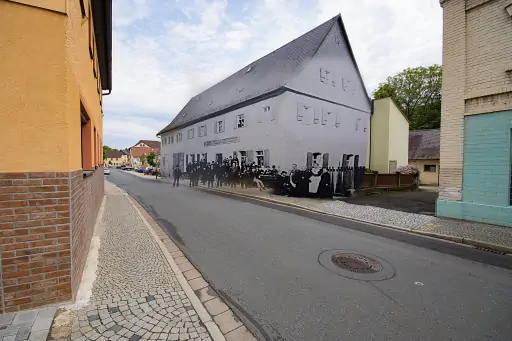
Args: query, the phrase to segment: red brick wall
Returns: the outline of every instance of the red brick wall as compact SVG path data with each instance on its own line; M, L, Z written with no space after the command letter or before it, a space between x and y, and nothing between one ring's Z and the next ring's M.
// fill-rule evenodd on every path
M81 278L83 269L86 261L96 219L100 207L104 192L104 178L102 168L98 168L92 176L84 178L81 170L70 173L71 185L71 200L72 204L71 208L72 216L72 291L73 297L75 297Z
M82 179L82 170L76 172L46 173L0 173L0 272L3 292L0 298L2 312L18 311L61 301L71 300L77 286L70 283L79 283L87 252L94 223L103 194L103 175L100 167L91 178ZM75 196L76 203L71 201L78 188L84 189L81 196ZM76 219L74 212L78 216L82 215L83 219Z
M71 299L71 278L70 274L71 262L70 246L69 173L0 173L0 242L2 278L5 312L31 308L47 304Z

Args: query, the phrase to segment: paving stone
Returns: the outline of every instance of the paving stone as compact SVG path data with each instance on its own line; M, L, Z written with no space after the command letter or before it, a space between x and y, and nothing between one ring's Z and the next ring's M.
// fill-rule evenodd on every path
M177 340L186 335L186 340L193 340L195 335L201 336L201 331L206 331L200 322L192 323L192 316L197 322L197 315L181 286L155 240L126 197L106 182L106 193L105 212L102 222L106 227L101 239L101 245L98 256L97 276L93 286L89 305L79 310L72 329L77 331L73 341L81 338L99 340L135 341L144 340ZM175 252L176 258L182 255L172 241L167 240L165 244ZM200 290L204 287L204 280L191 271L189 274L202 281L196 281L196 288ZM183 269L194 269L190 262L180 262Z
M196 269L192 269L192 270L187 271L183 273L183 274L187 280L190 280L201 277L201 274Z
M208 283L201 277L189 281L189 284L194 291L197 290L204 288L208 286Z
M11 324L11 327L21 327L32 326L36 319L38 313L37 309L32 311L28 311L18 312L14 318Z
M228 310L229 309L227 305L218 298L213 299L204 303L206 309L210 315L215 316L224 312Z
M229 310L214 317L213 318L215 322L219 327L219 328L223 334L225 334L241 326L242 326L242 324L240 320L235 316L234 315L231 310Z
M242 326L238 328L233 330L225 335L226 341L257 341L252 334L248 331L246 327Z

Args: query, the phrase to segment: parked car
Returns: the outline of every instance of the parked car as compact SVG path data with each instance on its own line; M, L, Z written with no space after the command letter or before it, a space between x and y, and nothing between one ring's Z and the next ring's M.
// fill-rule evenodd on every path
M110 175L110 169L108 168L104 168L104 175Z
M124 169L124 170L129 171L133 170L133 167L129 166L126 166Z

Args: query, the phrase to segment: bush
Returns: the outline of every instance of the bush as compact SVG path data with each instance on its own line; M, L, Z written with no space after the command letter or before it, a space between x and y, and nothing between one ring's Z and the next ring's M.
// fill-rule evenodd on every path
M410 165L406 165L398 168L397 172L399 172L401 174L412 174L413 178L413 189L414 189L418 188L420 184L419 177L419 170L416 168Z

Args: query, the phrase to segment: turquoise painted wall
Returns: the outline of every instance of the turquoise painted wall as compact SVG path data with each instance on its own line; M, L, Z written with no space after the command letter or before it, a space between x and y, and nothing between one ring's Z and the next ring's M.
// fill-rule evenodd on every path
M466 116L464 120L463 178L462 202L458 202L442 200L438 200L436 207L436 215L501 225L512 226L512 208L510 204L510 189L512 154L511 146L512 120L512 111Z

